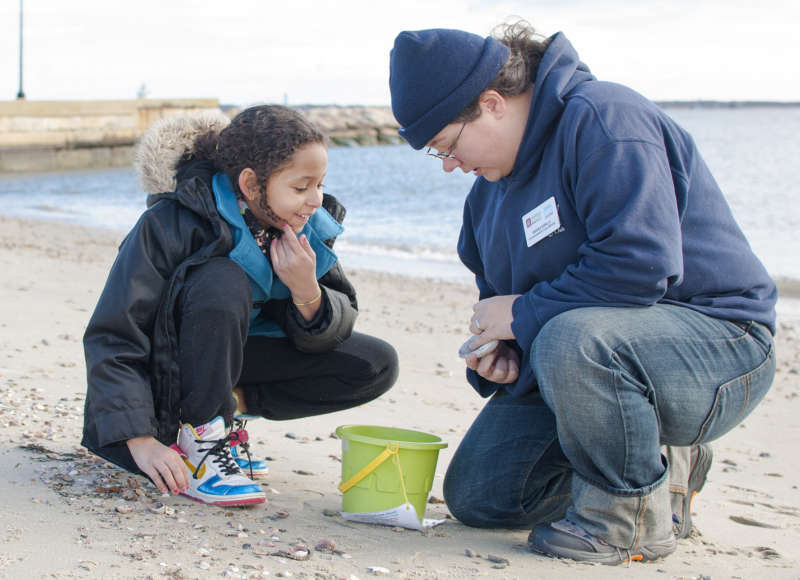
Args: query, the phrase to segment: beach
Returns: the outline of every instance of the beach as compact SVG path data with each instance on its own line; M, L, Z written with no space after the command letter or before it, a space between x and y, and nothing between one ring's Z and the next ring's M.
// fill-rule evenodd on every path
M391 391L368 405L335 414L287 422L250 421L248 427L255 455L270 457L270 473L263 483L268 502L248 508L219 508L200 504L180 496L161 497L143 478L134 477L93 457L79 446L86 381L81 339L123 235L110 230L0 216L0 471L0 539L0 578L264 578L363 579L382 574L395 578L659 578L670 579L719 578L800 579L800 331L800 311L795 297L780 300L777 341L778 371L774 385L761 405L737 428L714 443L714 461L706 486L693 503L695 530L669 558L655 563L610 567L547 559L526 550L527 531L471 529L450 518L442 499L442 479L452 454L484 402L465 381L463 363L455 353L465 338L476 291L468 285L344 267L358 291L360 310L356 330L381 337L396 347L400 357L400 377ZM370 424L400 427L434 433L449 444L440 454L426 517L446 519L441 525L423 532L344 521L340 511L341 442L332 435L338 425ZM309 559L295 560L287 555L297 543L309 547Z

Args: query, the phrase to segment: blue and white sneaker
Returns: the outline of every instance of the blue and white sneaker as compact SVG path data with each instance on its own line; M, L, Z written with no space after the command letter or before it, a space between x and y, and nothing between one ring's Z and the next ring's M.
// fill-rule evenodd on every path
M223 506L235 506L265 502L265 494L261 487L243 474L231 454L230 442L234 432L226 435L226 428L222 417L217 417L209 423L196 427L186 423L182 424L178 434L177 446L190 473L190 485L183 495L204 503Z
M245 428L248 419L256 418L259 416L243 414L238 414L234 416L234 422L230 440L231 454L235 461L242 471L252 479L266 477L270 471L266 460L255 459L250 456L249 434Z

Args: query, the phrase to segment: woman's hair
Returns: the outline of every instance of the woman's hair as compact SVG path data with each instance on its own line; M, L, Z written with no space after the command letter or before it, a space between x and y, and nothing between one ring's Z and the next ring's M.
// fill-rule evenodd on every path
M510 49L510 54L505 64L497 75L481 94L487 90L495 90L505 97L511 97L524 93L533 83L536 77L539 64L549 43L548 39L536 33L532 25L524 20L518 20L514 22L501 24L494 28L491 35ZM462 123L472 121L480 116L480 94L451 122Z
M242 169L251 168L256 174L260 191L264 193L270 176L290 161L295 152L308 144L317 143L325 145L325 137L317 127L298 112L287 107L276 105L263 105L248 108L236 115L224 129L199 136L194 143L195 157L212 161L218 170L225 173L229 178L237 195L241 196L238 179Z

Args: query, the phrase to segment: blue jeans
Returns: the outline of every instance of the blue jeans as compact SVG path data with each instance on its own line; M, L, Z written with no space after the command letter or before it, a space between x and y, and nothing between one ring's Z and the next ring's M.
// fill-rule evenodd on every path
M449 465L444 484L445 499L454 517L471 526L524 528L566 516L609 544L630 550L672 534L668 465L660 445L687 447L718 438L740 423L767 393L775 373L775 358L771 332L761 324L716 319L683 307L659 304L640 308L591 307L572 310L555 317L544 326L532 346L530 362L540 388L516 399L503 390L493 396L470 428Z

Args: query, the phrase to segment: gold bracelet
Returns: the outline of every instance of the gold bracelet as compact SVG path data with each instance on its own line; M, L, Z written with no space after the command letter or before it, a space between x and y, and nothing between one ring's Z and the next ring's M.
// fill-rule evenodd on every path
M294 305L298 307L310 306L320 300L322 293L321 288L318 293L317 296L310 300L305 302L297 302L293 300L295 299L292 300Z

